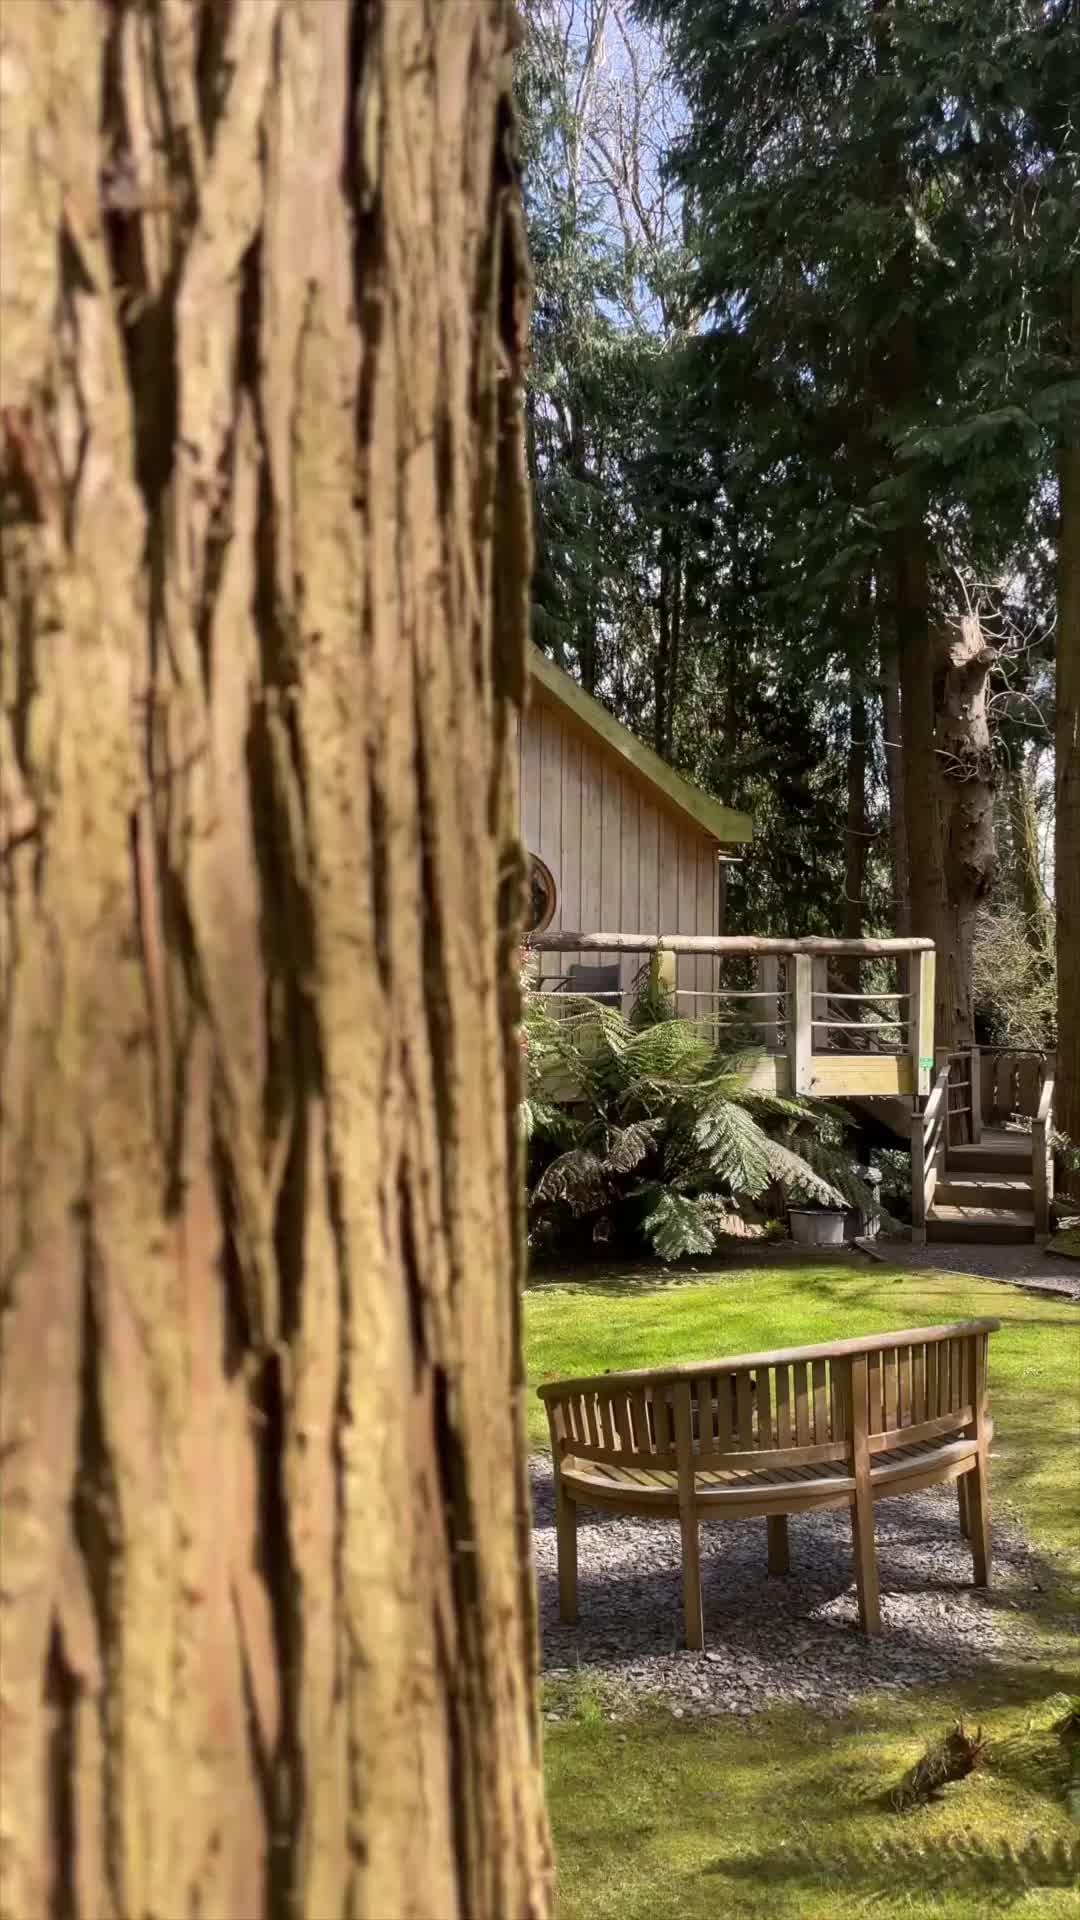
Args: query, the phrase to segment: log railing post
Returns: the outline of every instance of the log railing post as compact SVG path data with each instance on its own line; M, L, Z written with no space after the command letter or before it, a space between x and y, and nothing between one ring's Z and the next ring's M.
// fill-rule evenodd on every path
M796 1093L808 1093L811 1088L813 962L809 954L797 953L788 960L787 1038L790 1090Z
M909 960L909 1044L912 1057L915 1097L924 1097L930 1092L934 1073L934 1030L935 952L931 949L912 954Z
M829 1018L828 997L828 958L816 956L812 960L812 996L813 1004L811 1046L814 1053L824 1051L830 1043L828 1022Z
M670 1003L672 1012L677 1012L677 955L670 950L657 946L648 955L650 997L655 998L662 994Z
M757 961L755 970L758 990L768 996L764 1003L764 1045L766 1052L775 1053L780 1051L780 1033L777 1011L780 988L780 964L777 956L766 956Z

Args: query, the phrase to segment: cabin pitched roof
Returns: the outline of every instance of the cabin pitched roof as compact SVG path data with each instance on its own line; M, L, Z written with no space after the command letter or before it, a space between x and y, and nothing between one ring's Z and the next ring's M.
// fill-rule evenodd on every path
M663 802L720 844L744 844L753 838L753 818L729 808L684 778L619 722L548 656L530 643L529 666L533 680L546 696L581 730L594 737L622 763L636 781L654 789Z

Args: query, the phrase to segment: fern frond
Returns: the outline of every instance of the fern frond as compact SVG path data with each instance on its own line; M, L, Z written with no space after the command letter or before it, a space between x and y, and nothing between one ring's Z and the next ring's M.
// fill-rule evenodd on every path
M695 1117L689 1131L698 1169L725 1183L733 1193L755 1198L764 1191L773 1175L772 1152L775 1144L746 1109L725 1098L712 1098L707 1107Z
M841 1151L812 1139L799 1141L797 1151L816 1172L838 1190L847 1204L865 1214L877 1213L882 1224L890 1231L898 1224L881 1205L878 1195L860 1176L850 1158Z
M558 1156L542 1173L532 1189L531 1200L538 1204L560 1202L574 1215L581 1216L597 1209L607 1198L608 1188L603 1161L589 1148L577 1146Z
M607 1147L603 1160L604 1169L615 1174L627 1173L637 1167L646 1156L663 1126L662 1118L634 1122L609 1132Z
M520 1102L526 1140L547 1140L557 1144L572 1138L573 1128L565 1109L551 1102L528 1095Z
M844 1206L844 1196L832 1183L819 1173L802 1152L802 1142L797 1150L778 1141L769 1140L771 1176L790 1198L809 1200L830 1207Z
M709 1206L703 1201L660 1187L645 1190L650 1194L651 1203L642 1223L643 1229L661 1260L672 1261L694 1254L708 1254L715 1248L716 1234Z

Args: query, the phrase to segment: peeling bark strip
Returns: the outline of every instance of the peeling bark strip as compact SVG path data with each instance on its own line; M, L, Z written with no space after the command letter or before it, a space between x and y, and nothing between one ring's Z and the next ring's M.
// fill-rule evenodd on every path
M541 1798L521 1399L516 952L520 880L508 743L523 693L529 548L521 399L528 291L513 143L507 0L7 0L0 12L4 223L0 323L2 1001L0 1035L4 1522L0 1910L3 1920L539 1920L549 1912L549 1852Z

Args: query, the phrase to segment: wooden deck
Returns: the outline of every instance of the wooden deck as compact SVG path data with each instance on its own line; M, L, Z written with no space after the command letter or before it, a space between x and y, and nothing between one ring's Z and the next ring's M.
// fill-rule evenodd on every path
M680 1016L697 1019L715 1035L718 1046L728 1045L751 1058L750 1084L757 1089L834 1099L911 1100L929 1094L934 1074L933 1022L935 954L930 941L913 939L851 941L740 936L647 935L603 932L552 931L534 936L529 946L541 958L539 991L571 1007L574 966L564 975L543 977L543 956L570 954L608 963L633 954ZM687 992L678 985L677 960L684 955L708 955L752 967L754 986L720 986L709 992ZM867 993L835 985L836 963L846 963L849 978L868 961L888 964L896 985ZM624 1009L631 998L622 987L609 997Z

